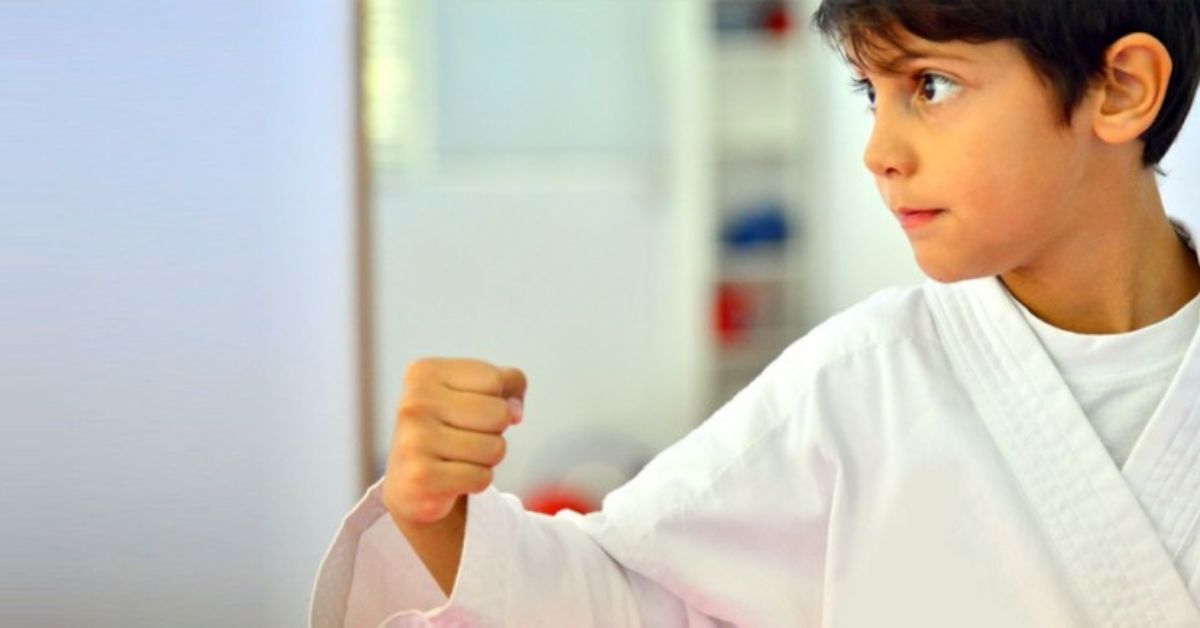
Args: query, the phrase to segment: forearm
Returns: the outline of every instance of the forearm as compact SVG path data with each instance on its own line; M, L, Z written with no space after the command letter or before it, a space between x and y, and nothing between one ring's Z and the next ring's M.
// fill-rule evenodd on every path
M466 524L467 496L461 496L450 513L440 521L430 524L417 523L393 517L394 522L444 593L450 596L456 579L462 556Z
M491 490L469 497L469 506L453 509L459 525L413 530L411 541L383 508L377 484L346 520L324 560L314 593L311 625L318 628L379 626L383 622L396 626L531 625L638 626L708 628L717 625L658 584L624 568L573 521L527 514L517 498ZM418 543L427 557L417 555ZM469 507L472 519L463 523ZM453 588L453 597L442 593Z

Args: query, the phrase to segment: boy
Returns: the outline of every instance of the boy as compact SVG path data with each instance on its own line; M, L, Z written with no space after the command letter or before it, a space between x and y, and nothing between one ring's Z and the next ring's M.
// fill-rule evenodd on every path
M827 322L791 346L746 389L607 500L600 514L551 518L525 514L516 500L488 488L490 470L503 456L502 432L520 417L525 384L521 372L466 360L426 360L409 368L386 477L348 518L319 575L313 611L314 625L705 626L1200 626L1200 345L1200 267L1186 237L1164 215L1152 170L1174 139L1191 105L1200 69L1200 11L1195 0L1072 2L1065 0L824 0L814 21L853 64L876 120L864 157L884 200L907 233L920 267L934 280L919 288L886 291Z

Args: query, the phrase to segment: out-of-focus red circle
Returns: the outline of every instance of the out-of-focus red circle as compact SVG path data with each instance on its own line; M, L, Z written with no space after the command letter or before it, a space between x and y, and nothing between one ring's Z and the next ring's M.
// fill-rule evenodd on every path
M786 5L781 3L770 9L764 20L764 28L776 38L782 38L790 31L792 24L791 15Z
M528 511L537 512L549 515L553 515L560 511L565 509L584 514L598 510L598 505L590 498L579 491L564 486L549 486L531 490L522 500Z

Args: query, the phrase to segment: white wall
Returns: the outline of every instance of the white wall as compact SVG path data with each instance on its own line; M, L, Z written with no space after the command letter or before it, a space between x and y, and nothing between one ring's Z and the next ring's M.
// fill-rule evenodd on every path
M1196 173L1200 167L1200 111L1194 105L1190 116L1175 143L1164 158L1161 166L1169 175L1160 179L1160 189L1167 212L1189 224L1196 236L1200 226L1200 181L1197 180Z
M293 3L280 0L150 3L114 0L107 2L4 3L0 10L0 384L3 412L0 427L0 625L58 626L284 626L304 623L308 593L320 554L356 492L351 223L352 199L350 2Z

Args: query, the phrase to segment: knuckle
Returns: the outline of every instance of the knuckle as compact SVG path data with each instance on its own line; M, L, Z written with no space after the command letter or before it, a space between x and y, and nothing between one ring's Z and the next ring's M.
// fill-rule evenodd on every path
M502 392L504 384L503 374L500 368L488 362L476 359L463 359L462 364L463 368L471 372L471 379L475 380L482 388L481 392L492 395L498 395Z
M422 395L414 393L409 393L404 396L398 404L397 413L397 419L419 419L434 416L434 409L433 404Z
M490 456L492 466L493 465L499 464L504 458L506 454L507 444L504 438L497 436L492 440L491 447L492 450Z
M420 430L416 428L416 424L409 424L397 428L393 444L395 452L405 458L411 457L414 454L421 452L425 449L424 440Z
M507 425L511 415L511 409L507 400L497 398L492 400L492 404L489 409L494 419L502 425Z
M471 482L471 492L476 493L484 491L491 485L493 477L493 471L489 468L479 468Z
M409 484L422 490L427 490L437 478L432 464L420 460L411 462L406 466L405 479Z
M409 385L422 383L434 378L440 364L441 360L437 358L429 357L422 357L410 362L405 372L404 382Z
M500 434L508 427L510 420L510 412L506 402L497 398L492 398L474 404L470 411L471 422L476 424L478 430L492 434Z
M489 393L498 396L503 395L505 384L502 372L494 367L489 369L486 378L486 383Z

